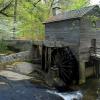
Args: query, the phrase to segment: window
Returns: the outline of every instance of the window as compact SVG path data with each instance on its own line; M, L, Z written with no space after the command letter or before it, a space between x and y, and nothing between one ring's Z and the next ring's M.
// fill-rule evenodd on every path
M92 21L92 27L96 28L96 21Z
M91 47L96 47L96 39L92 39L91 42Z
M96 39L92 39L91 42L91 52L94 53L96 52Z

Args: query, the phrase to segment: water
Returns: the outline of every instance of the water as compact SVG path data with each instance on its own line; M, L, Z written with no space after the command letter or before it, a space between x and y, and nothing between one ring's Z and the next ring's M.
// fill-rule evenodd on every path
M82 92L80 91L68 92L58 93L60 92L54 91L50 91L48 90L46 91L52 94L55 94L61 97L65 100L82 100L83 96Z

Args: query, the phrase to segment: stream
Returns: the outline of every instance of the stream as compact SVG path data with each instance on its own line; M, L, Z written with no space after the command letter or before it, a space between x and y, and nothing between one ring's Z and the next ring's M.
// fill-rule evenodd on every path
M1 70L0 73L0 100L100 100L100 80L98 79L88 79L84 85L79 87L81 88L77 91L69 92L70 91L66 92L59 92L56 90L51 90L42 86L36 85L31 83L30 81L31 77L17 73L12 71L6 70Z
M55 94L61 97L65 100L82 100L83 96L82 92L80 91L69 92L59 93L61 92L51 91L47 90L48 93Z
M7 69L2 70L1 68L0 73L0 100L100 100L100 79L94 79L96 78L91 79L87 79L85 85L84 83L81 87L80 85L79 88L77 91L73 91L69 92L70 91L64 92L59 92L56 90L51 90L42 86L42 87L38 85L37 87L36 85L31 83L30 81L32 78L32 77L19 73L16 72L14 68L14 71L11 65L6 68ZM28 67L26 66L27 67L22 67L20 68L25 70L24 71L26 70L24 69ZM27 65L25 62L24 64ZM20 63L22 64L24 63ZM29 64L28 65L29 67Z
M83 95L82 95L81 91L68 92L64 92L62 93L56 91L58 90L50 90L44 87L32 84L31 84L29 80L31 79L31 77L17 73L12 71L6 70L1 70L0 73L0 100L82 100Z

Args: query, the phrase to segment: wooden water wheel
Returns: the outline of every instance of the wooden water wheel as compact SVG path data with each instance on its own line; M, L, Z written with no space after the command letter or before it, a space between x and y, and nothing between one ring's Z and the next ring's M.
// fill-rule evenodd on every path
M56 70L58 70L60 79L62 80L67 84L71 84L75 78L76 77L78 76L75 74L79 72L76 72L76 68L77 70L76 66L77 68L78 66L77 62L74 56L69 48L57 48L53 49L53 50L51 54L51 69Z

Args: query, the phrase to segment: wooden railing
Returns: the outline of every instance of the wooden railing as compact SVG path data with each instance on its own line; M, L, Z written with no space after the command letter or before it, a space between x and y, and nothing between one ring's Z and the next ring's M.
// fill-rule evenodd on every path
M90 60L89 58L90 62L92 62L93 67L94 65L94 70L96 78L100 78L100 48L95 48L95 49L92 47L91 46L89 51L90 55Z
M100 55L100 48L96 48L96 54L98 54L99 53Z
M100 48L96 48L90 47L89 51L90 55L93 54L100 54Z

